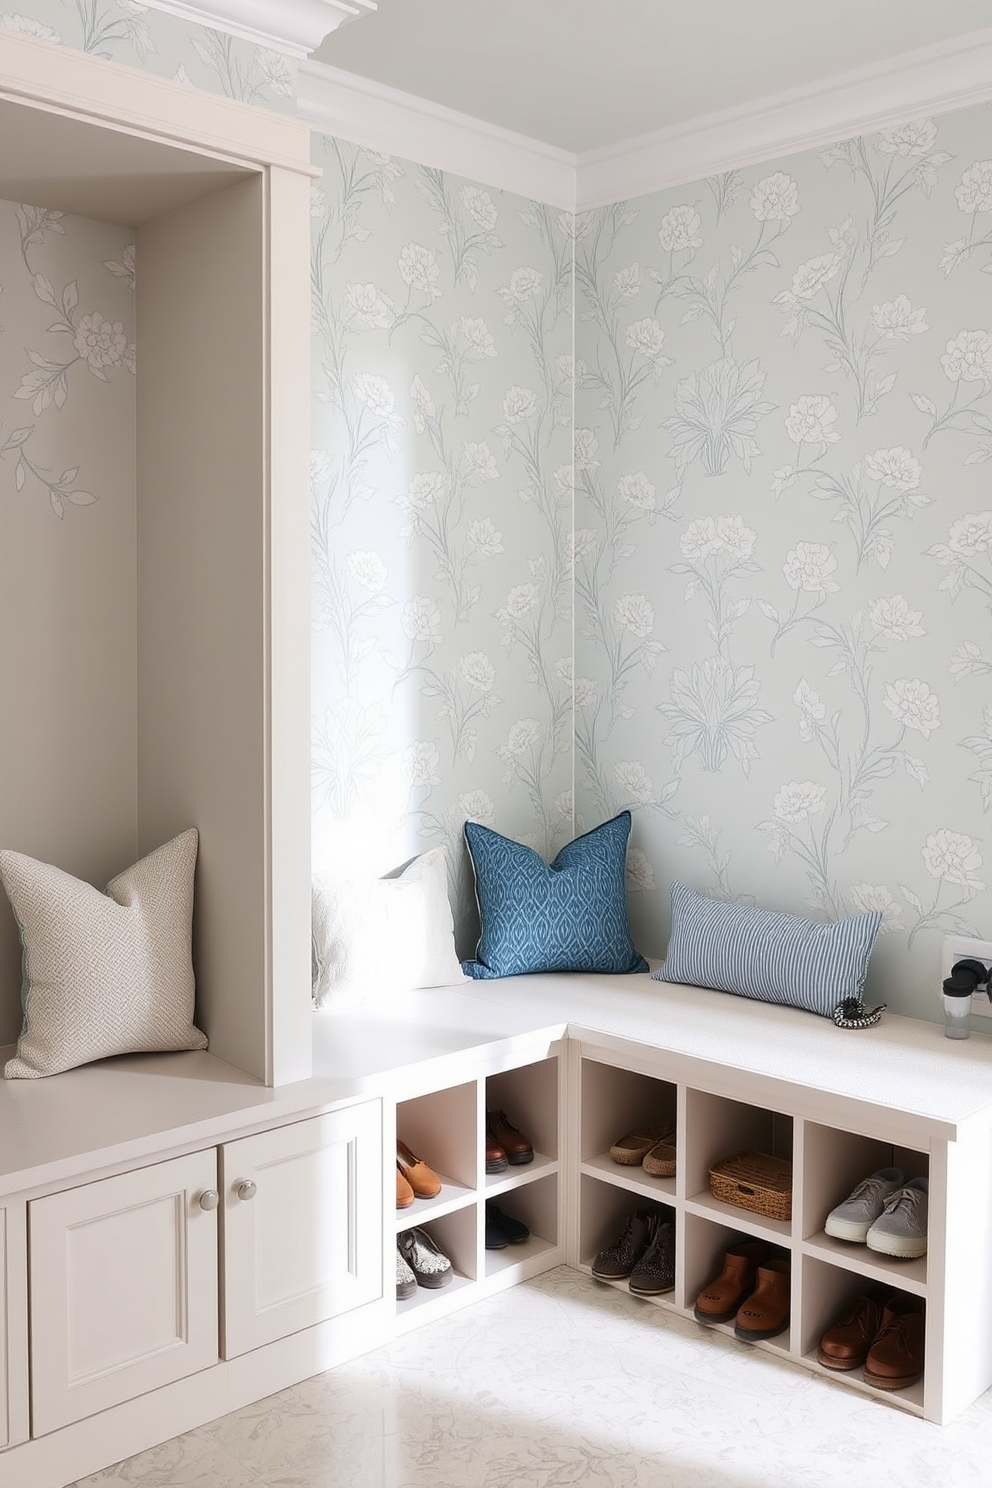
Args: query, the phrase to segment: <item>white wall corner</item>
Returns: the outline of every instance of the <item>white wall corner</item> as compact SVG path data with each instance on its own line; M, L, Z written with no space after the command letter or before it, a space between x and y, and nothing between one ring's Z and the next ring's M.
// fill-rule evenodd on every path
M569 211L575 209L576 155L401 91L310 60L300 66L298 88L298 114L318 131L390 155L394 155Z
M294 56L305 57L318 47L327 36L343 24L374 12L377 8L377 0L273 0L144 0L153 8L216 30L220 30L262 46Z
M582 210L697 181L726 170L766 162L929 115L992 101L992 28L934 46L903 53L888 60L764 98L752 104L696 118L681 125L579 155L577 165L577 209Z

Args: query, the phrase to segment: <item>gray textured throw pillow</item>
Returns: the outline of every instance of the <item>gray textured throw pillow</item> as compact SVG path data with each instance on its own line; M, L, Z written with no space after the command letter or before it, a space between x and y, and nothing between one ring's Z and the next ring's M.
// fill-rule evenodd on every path
M5 1078L31 1078L53 1074L105 1057L124 1053L203 1049L208 1040L193 1024L195 987L191 951L193 888L198 842L197 830L191 828L114 878L103 892L55 867L12 851L0 851L0 874L21 932L24 1021L15 1056L5 1065Z

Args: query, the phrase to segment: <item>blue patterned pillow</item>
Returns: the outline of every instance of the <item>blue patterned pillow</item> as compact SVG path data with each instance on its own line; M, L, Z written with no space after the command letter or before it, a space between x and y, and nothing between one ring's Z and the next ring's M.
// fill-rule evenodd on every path
M632 822L629 810L565 845L549 867L535 851L474 822L465 822L465 836L474 868L481 929L475 959L461 963L470 977L485 979L529 973L570 970L621 973L647 971L649 966L634 948L628 923L625 887L626 848Z
M865 913L827 925L785 912L774 912L705 897L676 881L672 887L672 925L665 963L653 975L655 979L716 989L763 1001L791 1005L829 1017L841 1000L862 995L870 955L881 919L880 912Z

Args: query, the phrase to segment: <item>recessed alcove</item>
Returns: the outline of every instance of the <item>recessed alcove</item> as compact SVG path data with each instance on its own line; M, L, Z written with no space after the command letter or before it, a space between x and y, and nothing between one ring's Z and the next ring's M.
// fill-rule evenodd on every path
M309 131L305 125L27 38L6 36L0 66L0 198L136 229L135 339L137 367L133 437L120 439L112 560L81 547L70 616L45 600L61 572L55 558L19 535L2 560L12 583L0 649L8 722L5 768L0 774L0 844L46 860L98 884L188 825L200 829L195 918L196 1011L215 1056L272 1085L310 1073L308 543L307 448ZM14 1041L20 1024L20 954L13 917L5 904L0 933L0 1045ZM67 519L43 539L70 551L82 528ZM73 645L69 686L58 662ZM83 645L92 616L100 644Z

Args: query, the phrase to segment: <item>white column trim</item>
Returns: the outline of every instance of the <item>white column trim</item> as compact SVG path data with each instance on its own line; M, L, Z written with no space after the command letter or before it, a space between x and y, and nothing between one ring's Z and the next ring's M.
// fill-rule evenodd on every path
M320 132L445 171L570 211L576 199L576 155L401 91L310 60L299 67L298 114Z
M152 8L210 28L223 31L267 48L300 57L308 56L327 36L341 25L377 10L377 0L274 0L199 0L144 0Z

